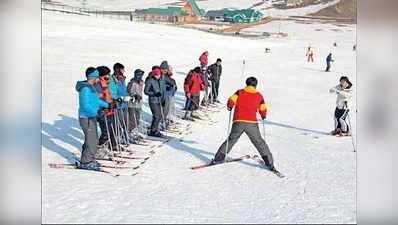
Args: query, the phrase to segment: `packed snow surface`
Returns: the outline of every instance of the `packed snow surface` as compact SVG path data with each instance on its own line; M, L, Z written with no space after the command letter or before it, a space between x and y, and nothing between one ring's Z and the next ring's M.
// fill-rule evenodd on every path
M42 223L356 223L356 155L353 151L351 137L339 138L323 134L332 130L334 125L333 118L336 96L327 91L337 84L340 76L347 75L356 86L356 53L351 50L355 42L355 26L350 25L344 32L337 32L322 24L310 25L285 26L283 31L292 34L286 38L275 38L256 40L217 35L184 28L47 12L43 12L42 137ZM268 105L268 114L265 130L266 140L273 154L276 167L287 176L283 180L263 169L253 160L226 164L195 171L189 167L209 162L227 135L228 113L225 108L218 112L210 113L213 123L202 121L194 123L190 134L185 135L183 141L173 140L155 150L155 154L139 169L134 177L115 177L95 172L66 169L50 169L47 164L72 162L72 152L79 157L83 136L77 120L78 95L74 88L76 81L84 79L84 71L89 66L106 65L110 68L116 62L122 62L126 67L127 80L131 79L134 69L141 68L148 73L152 66L166 60L173 66L179 89L177 94L178 110L183 107L183 81L187 72L198 64L198 57L205 50L209 51L211 64L218 58L223 58L223 72L221 82L221 101L225 104L227 97L243 86L247 76L256 76L259 80L258 90L263 94ZM257 153L247 137L243 135L232 151L230 157ZM329 52L333 52L335 61L332 65L332 72L325 74L325 58ZM315 63L307 63L305 58L306 48L310 44L315 48ZM350 115L355 135L355 97ZM131 146L144 154L149 151L147 146ZM146 103L144 110L144 120L150 121L149 110ZM264 54L265 47L272 49L270 53ZM319 27L320 31L314 31L313 26ZM338 47L332 47L334 42L338 42ZM130 165L139 163L131 160Z

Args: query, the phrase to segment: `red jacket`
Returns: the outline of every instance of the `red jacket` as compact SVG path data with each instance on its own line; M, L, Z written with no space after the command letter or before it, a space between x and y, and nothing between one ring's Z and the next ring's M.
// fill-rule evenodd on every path
M257 111L263 119L266 117L267 109L263 96L258 92L254 86L248 86L243 89L239 90L232 96L228 100L227 107L232 109L235 105L235 108L233 121L238 122L257 123Z
M96 87L97 89L98 97L103 100L107 102L107 103L111 103L112 101L112 97L109 89L108 80L105 80L104 77L100 77L100 80ZM113 110L109 109L104 109L104 111L105 115L109 116L114 114Z
M203 84L201 79L200 74L197 73L191 70L185 79L184 84L184 90L186 94L189 93L195 95L199 95L202 88L203 88Z
M203 65L207 65L208 63L208 52L206 52L202 53L202 54L199 59L199 60L202 66Z

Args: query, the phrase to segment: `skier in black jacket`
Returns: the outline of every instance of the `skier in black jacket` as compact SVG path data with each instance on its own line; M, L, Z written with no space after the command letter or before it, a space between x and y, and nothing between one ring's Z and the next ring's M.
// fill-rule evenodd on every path
M210 66L209 65L208 72L209 76L210 74L211 88L211 92L209 96L211 103L218 102L216 103L220 103L220 101L218 99L219 91L220 77L222 73L222 67L221 63L222 61L219 57L216 62Z

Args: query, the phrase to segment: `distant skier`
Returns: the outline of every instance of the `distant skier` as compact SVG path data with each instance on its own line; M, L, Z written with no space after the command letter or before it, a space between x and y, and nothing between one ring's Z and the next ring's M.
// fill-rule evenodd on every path
M335 41L333 45L334 47L338 47L337 43Z
M221 62L223 61L219 58L218 58L215 63L210 66L209 65L208 71L209 77L210 75L211 87L211 96L209 96L209 98L211 101L211 103L218 102L216 103L220 103L220 101L218 99L219 91L220 79L222 72L222 67Z
M328 92L337 94L336 107L334 115L335 127L335 129L330 133L333 135L350 135L351 131L351 129L348 124L346 120L347 117L349 112L348 103L350 100L352 96L352 89L351 91L352 84L346 76L342 76L340 79L340 84L335 87L331 88Z
M357 44L353 45L353 51L357 51L356 50L357 45L355 45Z
M186 112L183 118L185 120L189 120L194 121L194 119L200 119L200 117L194 114L194 110L195 111L199 109L200 93L201 88L202 90L203 84L201 78L201 67L197 67L193 69L195 70L190 70L184 81L184 90L186 97L186 101L185 108Z
M163 117L162 101L164 101L165 85L164 80L161 79L161 71L159 66L153 66L151 71L145 81L145 85L144 92L148 97L148 101L150 109L152 113L152 119L150 131L148 132L148 136L161 137L165 136L159 131L159 125Z
M230 111L235 107L233 121L232 129L227 140L220 146L214 158L211 163L212 164L222 163L229 152L236 143L242 134L246 133L264 161L266 167L272 171L274 171L273 157L267 144L262 137L258 126L257 117L257 113L258 111L264 121L265 117L266 119L267 109L263 96L256 90L258 80L254 77L249 77L246 81L247 86L243 89L236 91L234 95L229 98L227 106Z
M98 114L99 108L104 108L113 107L114 105L108 103L98 98L94 85L99 81L99 75L98 71L93 67L89 67L86 71L86 81L78 81L76 85L76 89L79 93L79 123L83 131L84 135L84 143L82 147L81 162L79 166L80 169L95 170L100 170L100 164L95 160L95 156L98 150L98 143L97 122L96 118Z
M130 100L128 104L129 120L129 124L128 126L130 134L133 130L137 130L134 135L132 136L137 135L140 122L140 118L143 102L143 95L144 83L143 79L142 79L145 72L144 71L140 69L136 69L134 72L134 76L130 81L128 84L127 89L128 93L130 97Z
M314 51L312 47L310 45L307 50L306 57L307 55L307 61L309 62L311 62L309 61L314 62Z
M335 62L334 61L332 58L332 53L331 53L327 56L326 61L327 66L325 72L330 72L331 64L331 62Z

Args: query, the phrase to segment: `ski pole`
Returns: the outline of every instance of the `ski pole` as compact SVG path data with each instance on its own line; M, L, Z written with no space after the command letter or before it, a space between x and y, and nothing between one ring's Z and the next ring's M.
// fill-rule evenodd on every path
M263 134L263 138L265 141L265 119L263 120L262 121Z
M244 76L245 66L245 60L243 60L242 69L242 78Z
M164 132L167 134L166 124L165 120L164 115L162 104L162 102L158 96L158 98L160 103L161 115L163 123L164 128Z
M121 109L122 115L122 120L123 124L122 125L124 129L125 138L126 138L127 145L129 145L130 141L130 139L127 132L127 129L125 117L125 111L126 113L125 109ZM128 113L127 114L128 116Z
M351 132L351 134L352 144L354 152L356 152L355 144L354 142L354 138L351 125L350 119L349 112L347 112L347 116L349 128Z
M108 120L106 115L104 112L104 116L106 128L107 132L108 140L110 146L111 152L112 150L112 156L113 154L113 148L111 139L110 134L110 132L108 124Z
M228 150L229 148L229 139L230 131L231 121L232 109L229 113L228 127L227 132L227 137L226 146L225 153L224 162L226 162Z

